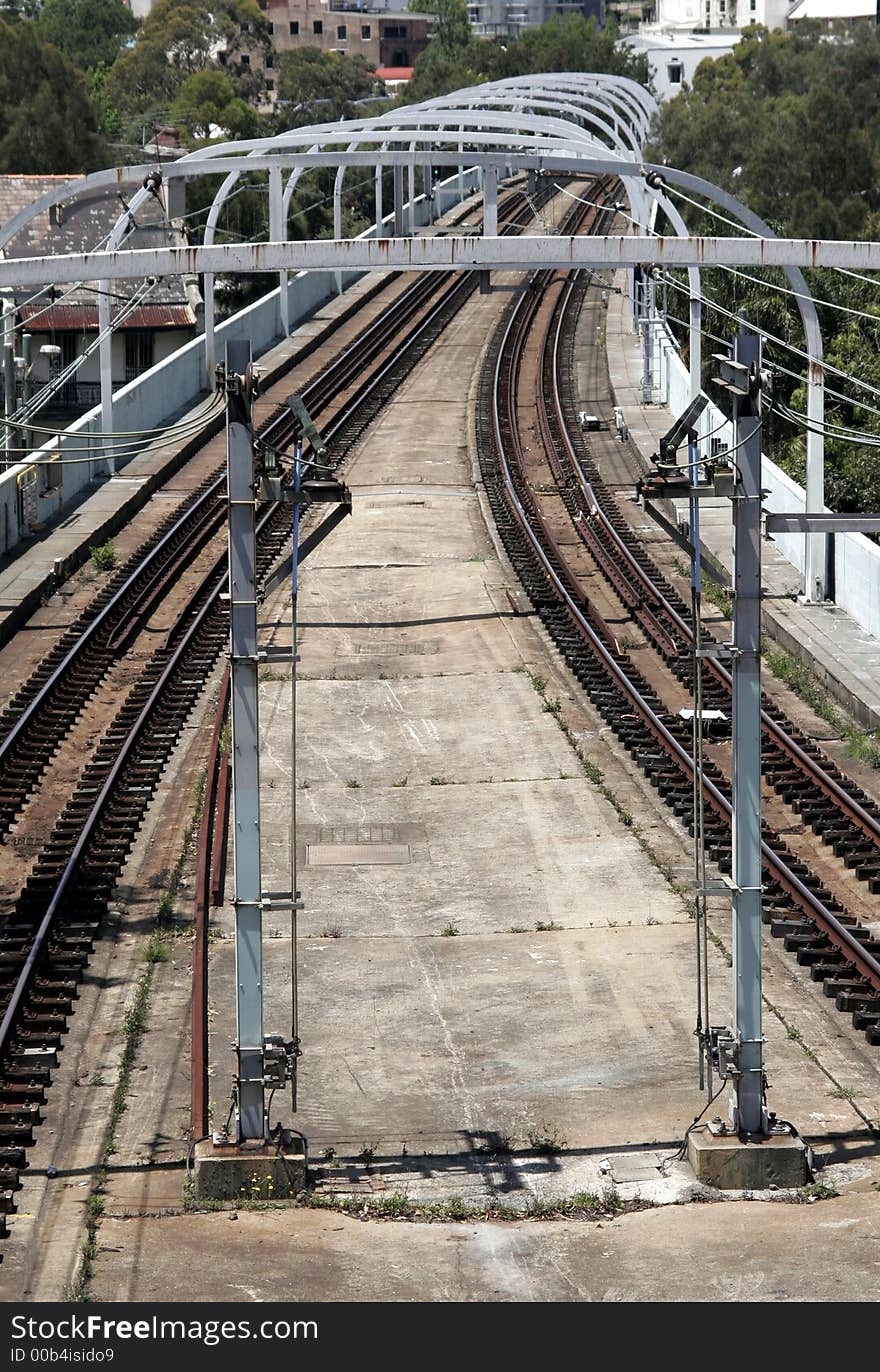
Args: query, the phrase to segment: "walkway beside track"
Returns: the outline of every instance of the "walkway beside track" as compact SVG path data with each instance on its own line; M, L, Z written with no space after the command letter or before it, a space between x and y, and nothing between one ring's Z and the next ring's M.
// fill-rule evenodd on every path
M808 666L831 694L865 727L880 730L880 643L834 603L806 605L797 601L801 576L769 539L762 546L764 593L763 623L766 634L794 658ZM673 416L665 404L642 405L642 343L632 331L626 293L609 293L606 334L607 357L613 393L623 413L631 441L647 467L652 466L661 436L670 428ZM733 571L730 505L728 499L701 501L701 527L703 548L713 562L729 574ZM682 516L686 517L686 502L679 502Z

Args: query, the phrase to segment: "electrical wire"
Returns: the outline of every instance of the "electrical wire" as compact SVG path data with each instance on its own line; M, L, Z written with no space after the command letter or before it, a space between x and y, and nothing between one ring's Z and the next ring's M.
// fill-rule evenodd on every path
M205 404L204 414L197 411L173 425L147 429L125 431L115 430L102 434L102 438L112 439L117 438L148 437L154 435L163 435L178 429L200 424L217 409L222 408L223 398L221 392L215 392ZM61 436L57 428L34 425L11 420L0 419L0 424L9 425L20 430L26 430L31 433L44 433L52 437Z
M702 293L697 297L692 297L689 288L676 280L674 276L666 274L663 278L669 285L692 298L743 325L763 338L785 349L809 362L814 361L809 354L795 345L788 343L747 320L743 320L737 315ZM814 303L834 308L845 309L835 305L831 302L804 296L800 293L768 282L763 282L724 264L717 264L724 270L791 295L806 299L813 299ZM823 360L821 364L824 371L840 377L880 398L880 390ZM597 203L578 196L557 185L555 189L583 203L601 208ZM723 223L742 228L713 209L707 211ZM880 316L847 309L846 312L858 314L873 321L880 323ZM618 206L617 212L637 227L641 227L636 219ZM682 193L675 191L680 197L700 209L706 208ZM743 230L747 235L757 239L762 236L750 230ZM665 184L664 190L674 189ZM653 236L658 237L662 236L654 231ZM880 285L879 281L873 284Z
M827 396L831 396L851 406L880 417L880 409L836 391L826 384L824 389ZM774 361L773 368L803 385L807 385L807 379L799 373L795 372L778 362ZM709 330L701 327L700 332L705 339L723 346L729 346L729 340L713 333ZM667 312L664 317L685 329L690 329L690 322Z
M130 299L129 304L121 309L108 328L98 333L88 344L82 353L63 369L43 387L25 404L18 407L11 417L14 420L24 421L29 415L36 414L55 393L62 388L76 372L87 358L99 347L104 338L112 335L113 327L119 327L144 301L158 283L156 278L149 278Z
M730 319L772 343L802 358L808 362L817 362L809 353L782 339L748 320L744 320L737 314L701 293L696 299L718 313ZM841 378L880 398L880 389L836 367L826 361L817 363L823 370ZM691 296L688 288L671 276L666 278L669 285L680 292Z

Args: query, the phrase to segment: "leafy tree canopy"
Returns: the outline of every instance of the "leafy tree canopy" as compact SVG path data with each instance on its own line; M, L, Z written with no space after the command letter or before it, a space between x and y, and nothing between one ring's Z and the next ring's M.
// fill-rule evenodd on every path
M278 66L277 87L278 98L284 105L280 122L282 127L295 127L311 123L332 121L364 114L365 110L356 108L354 102L366 99L377 93L377 83L371 75L368 62L360 55L350 57L334 52L324 52L316 48L304 47L282 53Z
M692 86L661 109L651 156L702 176L732 191L778 231L797 237L880 239L880 40L872 24L828 33L822 26L801 24L789 34L752 27L728 56L699 65ZM818 303L826 359L842 371L880 389L880 282L860 281L828 270L806 273ZM705 310L705 327L719 337L730 337L739 309L767 332L804 350L805 342L795 301L777 289L791 287L781 272L717 272L702 273L703 292L723 308ZM880 482L875 449L826 438L826 501L839 510L878 509ZM852 402L859 398L878 409L876 398L831 375L828 386L854 399L826 398L827 420L865 432L880 433L880 417ZM772 454L795 479L804 481L805 441L803 428L771 417L765 423L765 436ZM780 364L779 387L793 409L806 412L806 388L786 373L803 374L804 361L769 341L765 346L768 365ZM686 219L693 232L719 232L718 222L689 211ZM680 316L683 295L670 291ZM830 305L863 312L848 316Z
M217 66L220 52L232 80L247 85L250 78L243 73L237 60L243 49L270 45L270 31L268 23L254 0L158 0L139 29L136 45L116 58L108 78L108 95L120 110L129 111L168 107L188 75Z
M137 22L130 10L121 0L46 0L34 21L40 37L58 48L83 70L90 70L102 65L110 66L118 55L122 46L137 30Z
M673 165L698 173L733 191L766 220L781 223L795 236L857 237L869 211L880 209L880 41L873 26L864 25L851 37L842 32L831 42L818 26L801 24L791 34L752 27L727 57L699 65L692 86L662 108L656 131L656 154Z
M259 136L262 122L256 110L238 96L230 77L223 71L214 68L195 72L186 78L172 104L170 112L172 121L193 138L203 140L210 138L212 126L221 129L224 135L234 138Z
M615 46L618 35L617 27L610 22L600 29L595 19L573 14L527 30L505 47L492 41L476 39L454 19L455 8L464 0L432 0L452 9L442 40L440 33L417 59L413 79L401 98L403 103L419 101L472 84L533 73L560 71L604 72L627 76L647 84L649 77L646 57Z
M90 171L107 164L107 154L99 131L100 115L88 92L84 77L58 49L40 39L35 24L0 22L0 106L5 114L0 128L0 173L43 174Z

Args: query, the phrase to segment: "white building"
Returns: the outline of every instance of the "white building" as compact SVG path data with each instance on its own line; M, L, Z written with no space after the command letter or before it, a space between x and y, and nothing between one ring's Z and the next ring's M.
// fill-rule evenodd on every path
M791 6L791 0L656 0L655 22L649 27L666 31L683 30L691 32L696 28L712 31L720 30L738 33L750 24L761 24L769 29L784 27L787 13ZM848 0L850 4L860 0ZM830 0L822 0L826 5Z
M877 0L797 0L788 13L788 24L793 25L804 19L822 19L830 24L836 21L853 22L860 21L877 22Z
M661 103L678 95L685 84L692 85L698 64L707 59L715 60L729 53L740 40L740 33L731 31L706 34L661 31L653 26L642 26L640 30L621 39L619 44L646 56L657 98Z

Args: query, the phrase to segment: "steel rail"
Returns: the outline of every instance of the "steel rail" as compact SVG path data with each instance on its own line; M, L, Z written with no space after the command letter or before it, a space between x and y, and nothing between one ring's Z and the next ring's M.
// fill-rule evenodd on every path
M568 458L577 474L585 496L592 506L586 517L599 521L606 535L612 542L619 556L652 599L659 604L664 614L689 645L693 645L693 630L634 556L606 513L601 497L586 474L571 441L557 388L555 398L561 439L565 445ZM761 714L762 729L778 748L789 755L803 772L880 848L880 820L871 814L813 759L800 746L770 713L762 707ZM707 661L710 670L728 692L732 692L732 678L722 663L710 657ZM559 313L553 345L553 377L559 377L559 347L566 304ZM569 297L575 286L573 277L565 288Z
M505 389L501 374L505 351L515 331L518 313L523 306L521 297L514 305L505 327L495 366L492 393L492 414L496 449L508 504L541 567L581 633L604 668L627 698L671 760L692 782L694 761L653 710L589 622L571 592L555 569L518 496L503 438L500 398ZM763 838L761 848L764 865L829 940L875 989L880 990L880 963L800 879ZM702 781L704 795L716 814L731 825L733 816L730 803L719 788L707 776Z

